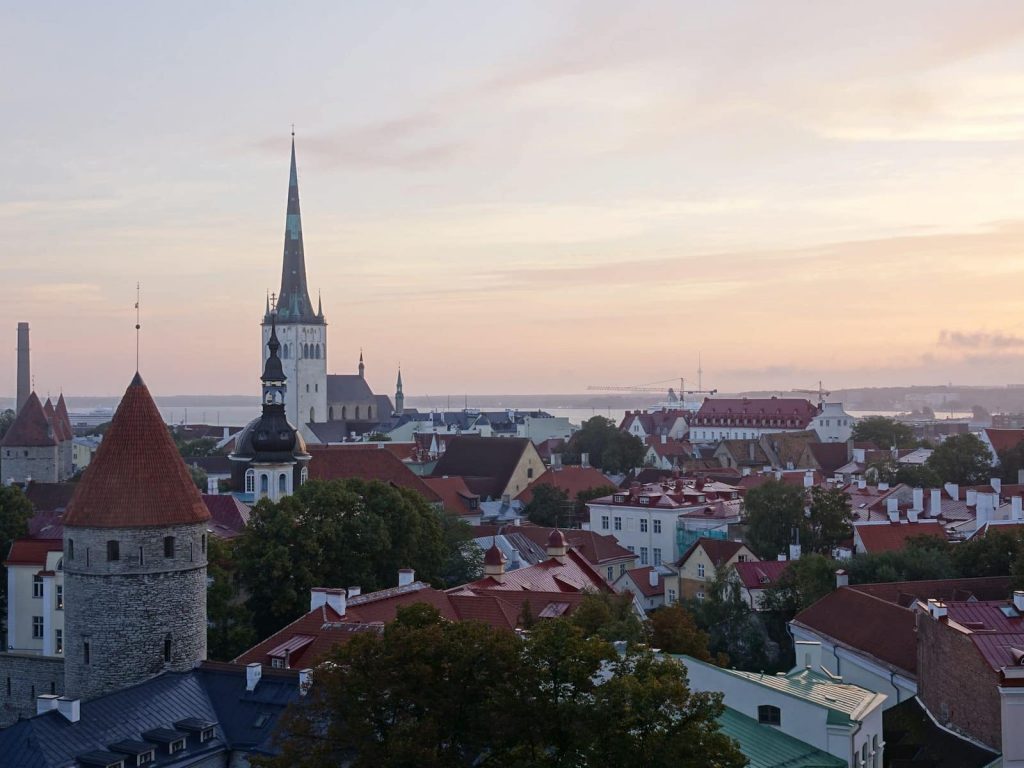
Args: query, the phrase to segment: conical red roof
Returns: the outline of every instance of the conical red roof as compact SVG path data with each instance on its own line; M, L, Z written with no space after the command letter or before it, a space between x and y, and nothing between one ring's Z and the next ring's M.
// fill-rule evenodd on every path
M74 436L74 431L71 423L69 414L63 394L61 393L55 407L55 412L57 417L61 423L67 439L72 439Z
M64 526L116 528L177 525L204 522L211 517L140 375L136 374L120 403L104 438L71 499L63 520Z
M15 420L4 436L0 444L5 447L42 447L56 445L55 434L47 418L43 407L34 390L23 404Z

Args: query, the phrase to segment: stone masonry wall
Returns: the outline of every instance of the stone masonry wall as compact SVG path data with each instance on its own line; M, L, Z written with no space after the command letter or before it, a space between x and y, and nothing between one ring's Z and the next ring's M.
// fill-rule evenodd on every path
M203 524L161 528L111 529L66 527L64 533L66 695L88 699L144 680L166 669L186 671L206 656L206 532ZM175 557L164 558L164 536L175 537ZM107 541L118 541L119 559L107 561ZM165 640L169 635L171 642L171 661L165 662ZM89 643L89 661L85 660L85 643Z
M1001 713L997 673L990 668L967 635L936 620L926 613L918 613L917 618L918 696L932 714L939 722L962 732L991 747L997 752L1001 751Z
M58 446L47 447L27 447L23 448L13 447L0 449L0 477L4 483L13 478L16 482L23 483L30 477L34 480L40 482L58 482Z
M54 693L61 696L64 692L64 662L63 658L37 656L28 654L0 653L0 728L5 727L15 722L20 718L30 717L36 714L36 699L39 695Z

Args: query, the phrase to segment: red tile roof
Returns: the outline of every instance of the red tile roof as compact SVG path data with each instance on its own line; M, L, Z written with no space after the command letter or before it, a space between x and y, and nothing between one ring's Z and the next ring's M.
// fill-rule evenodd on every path
M792 561L755 561L737 562L733 566L743 585L748 589L764 589L772 587L789 567Z
M247 524L250 516L250 508L231 494L202 494L202 498L211 516L210 527L212 533L223 539L230 539L239 535Z
M848 448L846 443L826 443L815 442L807 444L808 449L823 473L830 476L834 474L837 470L848 462Z
M67 440L74 438L74 431L71 423L69 414L63 394L61 392L55 407L55 412L58 420L61 424Z
M479 494L495 499L500 498L525 452L533 448L528 438L484 437L472 435L458 435L448 438L447 447L434 469L433 476L450 476L459 475L465 478L469 487Z
M957 623L967 631L979 652L992 669L997 671L1006 666L1020 666L1024 644L1024 619L1020 615L1010 616L1003 612L1004 608L1013 606L1012 602L1005 600L993 600L994 601L946 602L948 619Z
M579 551L590 564L597 567L609 562L617 562L621 560L635 559L637 555L619 544L617 539L611 535L598 534L592 530L573 529L561 529L569 546ZM546 547L548 537L556 529L526 524L517 526L513 525L479 525L472 528L474 538L478 538L506 534L516 534L523 535L542 548Z
M679 419L687 419L692 415L690 411L683 409L662 409L657 411L647 412L635 411L626 413L618 428L623 431L630 431L634 421L638 421L647 435L666 434L673 428Z
M326 446L310 445L306 448L312 457L309 468L309 476L314 479L327 480L357 478L367 480L376 480L420 493L431 503L441 502L441 497L429 487L390 451L375 447Z
M677 562L680 565L684 564L699 546L717 568L727 562L746 546L743 542L703 537L696 540L683 554Z
M47 483L32 481L25 490L25 494L35 510L44 512L57 511L63 512L69 503L77 486L77 483Z
M606 582L582 554L571 548L563 559L552 558L528 567L508 571L499 579L488 576L455 589L457 590L515 592L537 591L542 592L558 592L611 591Z
M653 566L644 566L628 570L616 580L616 584L627 576L643 597L653 598L664 594L665 588L665 583L664 576L659 573L657 586L650 585L650 575L653 570Z
M210 515L141 376L137 372L117 408L106 434L77 488L64 516L64 526L98 527L107 528L177 525L206 522Z
M945 541L947 537L943 526L934 521L923 521L916 523L876 523L859 525L855 526L855 532L863 544L865 552L872 553L895 551L903 550L911 538L925 536Z
M0 442L0 446L7 447L45 447L57 445L55 434L49 422L42 406L36 394L32 392L24 403L16 418Z
M26 565L44 567L48 553L62 550L63 543L61 539L38 539L22 538L13 541L4 564L6 566Z
M430 477L422 478L423 482L435 493L441 498L444 509L451 514L463 515L477 510L480 497L469 489L461 476L451 476L449 477Z
M614 484L599 470L592 467L565 466L546 470L518 495L517 499L527 505L533 498L533 489L540 485L548 485L566 491L570 500L574 500L580 492L602 487L614 488Z
M716 399L706 398L691 422L690 426L725 426L798 429L806 429L818 412L818 408L806 399L772 397L755 399L743 398L726 398Z
M990 429L983 430L996 453L1000 453L1012 449L1024 441L1024 429Z

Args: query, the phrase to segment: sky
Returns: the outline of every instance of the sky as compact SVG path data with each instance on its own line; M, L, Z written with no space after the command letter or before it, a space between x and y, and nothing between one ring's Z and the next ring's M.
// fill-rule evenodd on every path
M0 394L13 394L17 321L31 322L35 387L40 393L119 394L135 373L134 291L142 283L141 371L156 395L258 393L260 322L267 292L279 289L291 124L295 127L308 280L329 321L329 372L351 373L362 348L371 386L389 393L400 364L407 395L583 392L588 385L636 385L695 376L700 355L706 386L727 390L924 384L1015 384L1024 382L1024 10L1022 2L570 2L326 2L0 2L0 323Z

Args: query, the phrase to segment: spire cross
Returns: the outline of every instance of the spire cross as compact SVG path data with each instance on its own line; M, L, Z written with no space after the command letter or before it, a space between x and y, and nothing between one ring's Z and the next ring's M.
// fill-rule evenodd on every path
M275 293L271 291L270 296L270 300L271 308L272 312L276 312L277 304L277 297Z
M140 361L140 330L141 326L140 319L140 283L137 281L136 292L136 300L135 304L136 316L136 322L135 326L136 334L136 368L138 373Z

